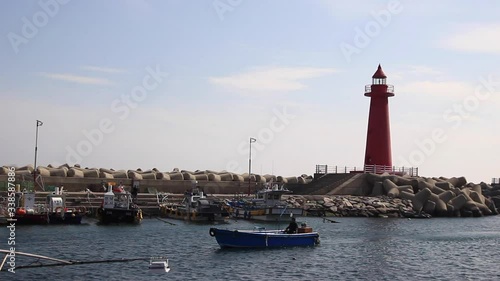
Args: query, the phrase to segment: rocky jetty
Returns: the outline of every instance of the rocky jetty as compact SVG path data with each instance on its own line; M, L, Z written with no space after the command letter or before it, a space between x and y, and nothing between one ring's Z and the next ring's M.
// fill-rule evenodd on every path
M333 195L293 195L288 197L288 203L296 207L300 206L307 210L310 214L340 216L383 217L477 217L500 214L496 206L500 206L500 186L492 186L485 183L476 184L467 182L464 177L440 178L415 177L391 175L364 174L365 186L358 188L365 191L365 196Z
M413 203L409 200L397 198L392 198L385 196L376 197L354 196L332 196L310 195L302 195L300 196L291 196L286 200L291 206L302 207L309 215L318 216L356 217L417 217L421 216L425 218L425 214L419 214L413 210Z

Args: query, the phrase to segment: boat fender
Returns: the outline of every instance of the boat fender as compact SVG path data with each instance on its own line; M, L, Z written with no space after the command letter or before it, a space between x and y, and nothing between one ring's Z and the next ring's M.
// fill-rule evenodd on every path
M213 236L211 237L215 236L215 229L214 228L210 228L209 232L210 236Z

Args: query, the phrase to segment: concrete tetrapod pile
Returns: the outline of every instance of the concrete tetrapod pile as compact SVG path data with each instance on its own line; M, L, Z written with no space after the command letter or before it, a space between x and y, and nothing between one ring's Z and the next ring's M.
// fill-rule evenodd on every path
M312 181L312 176L304 174L299 176L293 176L287 177L264 174L266 175L253 174L249 175L248 173L240 174L224 171L200 170L193 171L174 169L170 172L162 172L155 168L146 170L139 169L133 170L118 170L103 168L82 168L77 164L73 166L66 164L56 167L51 165L45 166L38 166L35 172L43 177L92 178L97 178L107 180L115 179L154 180L171 180L206 181L219 182L224 181L247 182L263 183L270 182L284 183L305 184ZM32 164L21 167L15 167L16 176L32 176L35 170ZM11 166L0 166L0 175L7 175Z

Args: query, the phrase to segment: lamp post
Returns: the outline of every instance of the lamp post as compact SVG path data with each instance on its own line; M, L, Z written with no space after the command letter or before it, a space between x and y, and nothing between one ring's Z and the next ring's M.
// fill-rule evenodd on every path
M248 195L250 195L251 191L251 153L252 145L250 145L254 142L256 142L256 139L251 137L250 136L249 147L249 174L248 183L249 181L248 190Z
M35 150L34 167L33 176L34 182L34 187L33 185L34 189L36 184L37 170L37 151L38 133L38 127L42 126L43 124L43 122L39 120L36 120L36 133Z

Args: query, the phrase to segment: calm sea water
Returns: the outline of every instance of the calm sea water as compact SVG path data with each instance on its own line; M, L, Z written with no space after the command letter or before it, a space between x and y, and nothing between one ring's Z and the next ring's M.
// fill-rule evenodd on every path
M26 269L18 269L15 274L0 271L0 280L456 280L500 280L500 216L483 218L415 219L334 218L341 223L325 223L319 218L305 218L298 221L306 221L320 233L321 245L309 248L261 249L249 250L221 250L213 237L209 237L209 228L214 225L201 225L172 220L176 225L171 225L155 219L145 219L141 225L100 226L90 219L80 226L34 226L18 227L16 231L16 245L18 251L40 254L63 259L88 260L115 258L145 257L163 255L170 259L171 272L163 274L153 274L147 270L148 261L136 261L128 263L96 264ZM253 228L256 224L242 220L217 226L231 229L242 228ZM6 249L7 230L0 230L1 248ZM275 224L258 224L269 229L276 228ZM33 261L18 257L17 264Z

